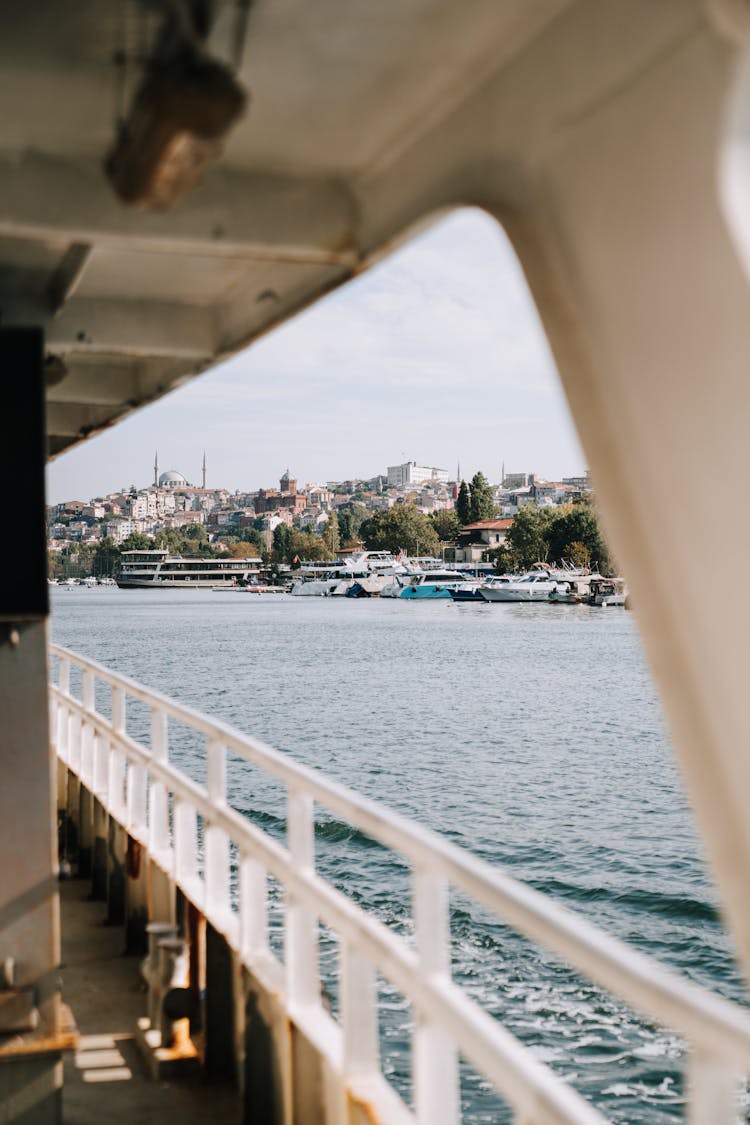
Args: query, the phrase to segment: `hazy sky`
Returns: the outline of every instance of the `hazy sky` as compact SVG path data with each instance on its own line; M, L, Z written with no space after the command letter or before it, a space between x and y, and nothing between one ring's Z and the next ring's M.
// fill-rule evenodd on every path
M581 473L584 462L553 363L512 249L495 223L480 212L462 211L443 220L378 266L242 353L53 462L48 473L49 502L87 498L134 484L140 488L151 483L154 452L158 448L160 469L174 468L199 484L202 453L206 450L209 486L249 489L275 484L287 466L301 483L372 476L406 459L449 469L452 477L458 461L465 478L481 468L494 483L504 461L507 472L534 471L549 478Z

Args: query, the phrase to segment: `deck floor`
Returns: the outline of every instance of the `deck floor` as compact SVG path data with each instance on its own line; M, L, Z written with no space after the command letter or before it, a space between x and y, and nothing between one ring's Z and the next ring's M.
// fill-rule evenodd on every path
M63 999L71 1007L81 1037L77 1053L66 1057L63 1100L65 1125L153 1125L170 1117L181 1125L222 1122L239 1125L241 1114L238 1093L225 1087L193 1082L156 1082L149 1076L133 1036L137 1019L146 1013L146 995L140 979L138 957L123 955L123 930L103 925L104 905L88 900L89 882L73 880L61 883Z

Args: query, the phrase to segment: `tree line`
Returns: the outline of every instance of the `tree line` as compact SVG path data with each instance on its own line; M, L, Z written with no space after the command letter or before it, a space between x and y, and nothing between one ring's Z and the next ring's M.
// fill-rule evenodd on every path
M566 561L578 567L591 567L606 575L614 574L614 562L603 536L595 510L585 501L553 507L528 504L518 511L506 536L505 544L493 553L496 569L501 573L509 573L527 569L538 562L557 564Z

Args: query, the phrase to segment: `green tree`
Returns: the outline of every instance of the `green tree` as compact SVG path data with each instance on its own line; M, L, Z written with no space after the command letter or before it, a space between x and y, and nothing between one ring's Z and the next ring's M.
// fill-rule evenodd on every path
M552 510L535 504L528 504L519 510L506 536L504 561L513 563L513 569L529 567L540 561L545 561L549 555L549 547L547 532L552 519ZM508 569L502 565L500 569Z
M159 531L156 535L154 541L154 547L166 550L173 555L179 555L183 552L184 539L178 530L170 528Z
M64 576L64 562L60 552L53 551L49 551L47 556L48 562L48 577L54 579L58 579Z
M512 547L508 546L506 541L504 545L492 551L488 552L488 557L494 564L496 572L500 574L511 574L516 573L520 570L525 569L525 565L521 561L520 553Z
M86 577L92 575L92 566L95 548L93 543L74 542L69 549L65 563L65 577Z
M260 555L265 546L262 536L254 527L246 527L241 530L238 535L240 542L244 542L253 545L258 555Z
M282 523L273 528L273 548L272 557L274 562L281 563L291 562L290 546L291 548L292 531L286 524Z
M296 557L301 561L320 561L330 557L329 552L320 536L312 532L292 530L290 541L290 562Z
M228 545L227 552L228 558L258 558L260 553L255 545L251 543L236 540Z
M472 478L470 489L470 504L469 508L470 522L474 522L493 518L495 514L495 508L493 491L491 486L482 472L478 471Z
M92 562L92 573L98 577L112 577L120 557L120 550L111 538L106 538L97 543Z
M195 541L204 543L208 542L208 534L204 525L195 523L187 525L182 529L182 533L185 538Z
M339 510L338 515L340 541L342 545L353 545L357 540L361 526L367 515L367 511L364 505L360 503L355 503L349 507Z
M435 555L439 550L439 539L431 520L411 504L397 504L387 510L377 512L370 518L363 522L360 533L366 547L372 550L387 550L396 553L402 550L411 555Z
M463 479L460 486L455 508L459 521L462 526L471 522L471 499L469 487Z
M121 544L121 551L138 550L147 550L154 548L154 541L144 534L140 532L132 532Z
M456 538L460 529L460 523L459 518L455 510L442 510L432 514L431 519L434 528L438 537L441 542L453 542Z
M591 555L588 547L580 541L574 541L569 545L566 557L575 567L586 568L590 566L591 560Z
M580 557L581 547L588 551L589 560L604 574L612 574L612 560L601 531L595 510L587 505L566 505L556 510L547 531L548 557L556 563L565 559L572 561L574 550Z
M337 516L335 512L329 512L327 522L322 533L322 540L329 557L334 557L340 546L339 523Z

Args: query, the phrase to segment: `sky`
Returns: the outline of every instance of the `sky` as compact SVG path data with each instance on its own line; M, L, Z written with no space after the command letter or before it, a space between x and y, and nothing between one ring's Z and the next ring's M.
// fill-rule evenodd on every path
M236 356L52 462L48 471L48 502L88 498L131 486L144 487L152 482L154 454L158 449L160 471L175 469L199 485L202 456L206 452L208 486L245 490L274 486L287 466L300 483L372 477L405 460L448 469L453 478L458 464L466 480L480 468L493 483L499 480L503 463L507 472L533 472L552 479L581 474L585 464L552 358L514 252L498 224L480 211L464 210L444 218L374 268Z

